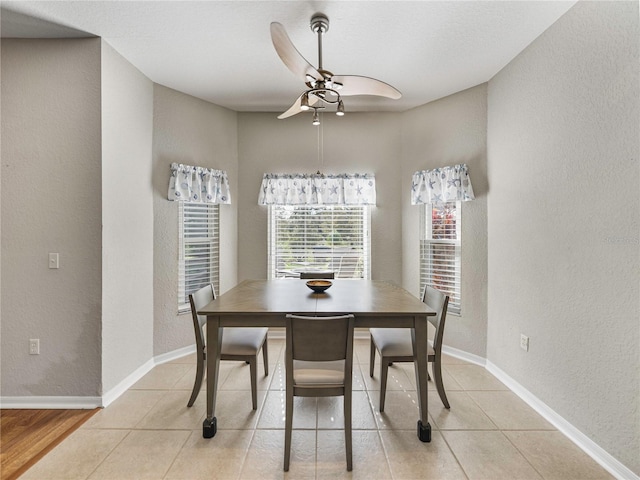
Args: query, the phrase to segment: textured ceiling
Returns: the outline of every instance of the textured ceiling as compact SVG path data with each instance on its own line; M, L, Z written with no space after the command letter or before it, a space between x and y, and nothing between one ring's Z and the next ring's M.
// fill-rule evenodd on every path
M282 23L295 46L310 63L317 66L316 36L309 28L310 17L318 11L329 16L330 27L323 40L323 66L335 74L369 76L391 84L404 94L400 100L366 96L348 97L345 102L346 111L403 111L488 81L576 2L572 1L316 1L70 1L2 1L2 37L56 37L100 36L154 82L237 111L285 111L305 87L280 61L271 42L269 26L273 20Z

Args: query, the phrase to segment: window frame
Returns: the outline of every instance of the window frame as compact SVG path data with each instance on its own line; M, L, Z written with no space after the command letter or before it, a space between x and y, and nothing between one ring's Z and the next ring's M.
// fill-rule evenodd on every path
M300 272L326 270L335 272L337 278L371 279L371 206L364 205L268 205L268 216L267 277L271 279L282 278L298 278ZM328 246L311 241L312 235L305 236L296 253L300 259L298 268L284 268L286 263L296 263L296 261L283 259L283 248L278 248L278 243L277 235L286 233L286 229L279 222L284 211L290 211L289 217L296 215L304 217L306 212L311 215L316 215L316 210L330 211L332 216L332 233L340 226L340 220L359 217L361 235L359 244L360 250L356 250L357 260L353 263L354 255L353 249L341 251L347 247L335 245ZM318 249L321 249L321 255L322 261L317 261ZM312 250L314 256L308 257L308 248ZM303 258L312 258L311 262L302 261ZM336 210L343 210L335 215ZM313 220L308 226L313 226Z
M462 314L461 275L461 230L462 226L461 201L440 204L421 204L420 221L420 266L419 270L420 282L420 291L424 291L426 284L450 296L447 313L459 316ZM449 236L455 235L455 238L433 238L433 222L434 210L443 210L447 208L452 208L455 215L455 229L445 229L444 235ZM453 271L449 268L434 269L433 265L426 254L435 247L446 254L445 260L449 260L449 267L453 266ZM440 280L434 280L434 273L439 273ZM433 262L433 255L431 261Z
M178 297L178 313L184 313L190 311L188 295L208 284L213 284L215 291L219 291L220 209L218 204L179 201L178 213L178 287L177 291ZM210 257L203 263L194 263L190 272L189 270L188 251L189 247L197 247L201 253L206 253ZM205 270L205 278L197 279L203 274L197 270ZM186 221L190 219L194 220L190 224ZM204 234L199 235L200 231Z

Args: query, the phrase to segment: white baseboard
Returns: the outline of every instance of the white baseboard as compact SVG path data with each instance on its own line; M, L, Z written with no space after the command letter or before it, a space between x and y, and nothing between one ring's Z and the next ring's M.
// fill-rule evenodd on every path
M102 401L101 397L84 397L61 396L18 396L14 397L0 397L0 408L5 409L93 409L102 406Z
M196 352L196 348L195 343L192 345L159 355L154 358L155 365L159 365L178 359Z
M152 369L155 365L154 359L150 359L120 382L118 385L102 395L102 407L106 407L112 403Z
M550 423L612 475L619 480L640 480L640 477L603 449L552 409L490 361L486 361L486 369Z
M105 407L112 403L152 369L157 365L163 364L185 356L194 353L196 348L195 344L159 355L148 361L129 375L122 382L102 396L102 406Z
M91 409L101 407L106 407L112 403L124 393L139 380L156 366L190 354L195 352L195 345L191 345L153 358L147 361L124 379L116 386L107 392L101 397L83 397L49 396L5 397L0 397L0 408L13 409Z
M449 347L443 344L442 349L442 353L462 360L467 362L481 366L486 368L486 359L477 355L473 354L451 347Z
M109 405L129 389L133 385L157 365L160 365L191 354L197 350L195 344L156 356L134 371L115 387L102 396L102 406L105 407Z

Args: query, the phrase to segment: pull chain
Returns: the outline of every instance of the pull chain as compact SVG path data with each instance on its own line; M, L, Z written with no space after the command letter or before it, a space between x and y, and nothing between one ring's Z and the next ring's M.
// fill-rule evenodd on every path
M324 168L324 156L323 152L324 148L323 133L323 123L321 118L320 126L319 124L318 129L318 164L319 168L317 172L318 175L322 175ZM322 116L322 113L319 114Z

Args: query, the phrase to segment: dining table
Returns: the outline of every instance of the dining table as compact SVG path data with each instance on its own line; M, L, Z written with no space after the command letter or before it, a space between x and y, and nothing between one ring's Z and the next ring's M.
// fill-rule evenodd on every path
M215 413L221 347L224 327L284 327L287 314L314 316L330 316L344 314L353 314L355 328L411 328L419 412L417 424L417 437L424 442L431 442L431 427L428 421L427 357L428 339L428 316L435 316L436 312L418 298L394 283L363 279L334 279L329 289L322 293L314 293L306 284L306 280L294 279L274 279L270 280L245 280L216 298L196 313L207 317L206 340L207 349L206 404L206 417L203 423L203 438L213 438L217 431L217 420Z

